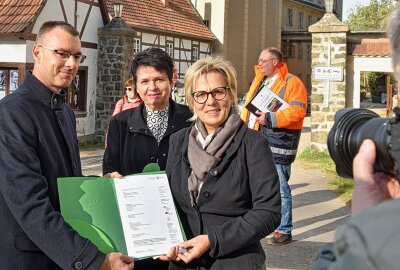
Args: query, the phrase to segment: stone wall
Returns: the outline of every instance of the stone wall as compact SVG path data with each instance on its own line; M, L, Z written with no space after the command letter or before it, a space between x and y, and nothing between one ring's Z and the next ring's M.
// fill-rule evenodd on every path
M134 30L127 25L121 18L115 18L104 27L98 29L98 43L97 76L96 99L96 120L95 137L97 141L104 142L110 119L115 106L118 100L122 98L124 94L124 82L131 78L130 69L130 65L133 58L133 39L135 35Z
M346 60L347 52L346 39L348 30L348 26L337 19L335 15L331 13L326 13L320 21L308 28L312 35L312 82L311 105L311 116L310 120L311 126L311 149L319 151L327 151L327 140L328 134L333 124L334 116L337 111L345 107L346 87ZM331 66L343 68L343 81L319 81L315 80L315 66ZM330 63L328 63L328 55L330 45Z

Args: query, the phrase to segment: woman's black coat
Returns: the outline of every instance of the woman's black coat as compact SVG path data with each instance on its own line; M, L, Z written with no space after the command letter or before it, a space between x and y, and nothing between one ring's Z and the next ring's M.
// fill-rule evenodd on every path
M189 269L193 268L226 270L256 269L265 263L265 255L260 240L271 233L280 223L280 217L281 207L279 179L267 138L257 132L250 129L243 122L240 128L219 164L209 172L200 191L197 209L191 205L188 189L188 179L191 169L187 156L189 128L184 129L171 136L169 153L166 171L170 182L171 188L185 232L188 239L201 234L207 234L211 244L211 249L199 259L188 266L181 263L171 263L169 269Z
M158 163L161 169L164 170L166 165L170 135L179 130L190 125L189 119L192 115L187 106L181 105L176 103L170 99L168 125L165 133L159 144L147 126L145 119L145 108L143 103L138 107L120 112L111 119L109 126L107 138L107 147L104 154L103 163L103 174L117 171L122 175L127 175L137 173L141 173L144 167L150 163Z

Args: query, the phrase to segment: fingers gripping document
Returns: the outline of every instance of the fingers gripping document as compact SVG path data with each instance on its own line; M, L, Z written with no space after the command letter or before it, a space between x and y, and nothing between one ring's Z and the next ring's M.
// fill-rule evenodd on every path
M58 179L58 185L60 196L61 212L65 220L79 233L93 242L103 252L119 251L135 258L135 260L163 255L173 246L186 240L175 207L166 174L162 172L155 173L133 175L119 179L80 177L64 178Z

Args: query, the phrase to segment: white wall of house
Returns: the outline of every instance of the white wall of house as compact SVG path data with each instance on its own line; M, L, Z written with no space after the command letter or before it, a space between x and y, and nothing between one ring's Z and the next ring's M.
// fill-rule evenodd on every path
M86 104L86 114L84 113L77 116L77 129L78 137L88 135L94 134L95 130L95 109L96 97L95 93L96 85L97 59L97 49L88 48L82 47L82 53L87 56L86 61L80 65L88 68L88 72ZM75 1L71 0L63 0L62 2L64 6L67 22L74 26L76 14L76 28L82 35L81 41L97 44L97 29L103 25L100 8L95 6L92 6L85 28L83 29L84 22L90 7L85 3L78 2L78 10L75 15ZM33 33L37 33L40 27L45 21L52 20L64 20L64 17L61 6L59 1L47 1L45 6L38 17L33 29ZM26 58L26 61L33 62L31 56ZM33 44L33 42L29 42L30 43L30 49Z
M11 37L4 36L0 37L0 62L8 62L25 63L26 59L27 46L25 41L24 40L20 40L15 37Z
M164 49L167 41L174 43L174 50L173 57L176 66L180 75L179 80L183 83L183 75L191 64L192 62L192 44L199 47L199 58L204 58L210 55L210 44L207 42L202 42L195 38L191 39L186 38L182 37L163 35L157 35L152 33L140 32L136 33L141 36L142 40L142 50L146 49L153 46L159 46Z

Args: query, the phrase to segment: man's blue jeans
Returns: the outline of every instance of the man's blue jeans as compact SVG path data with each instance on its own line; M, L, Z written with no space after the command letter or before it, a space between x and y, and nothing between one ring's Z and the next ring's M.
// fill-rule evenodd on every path
M291 190L288 182L291 174L291 164L287 165L280 164L276 164L276 166L280 182L281 206L281 222L279 226L275 231L285 234L290 234L293 228L292 221L292 201Z

